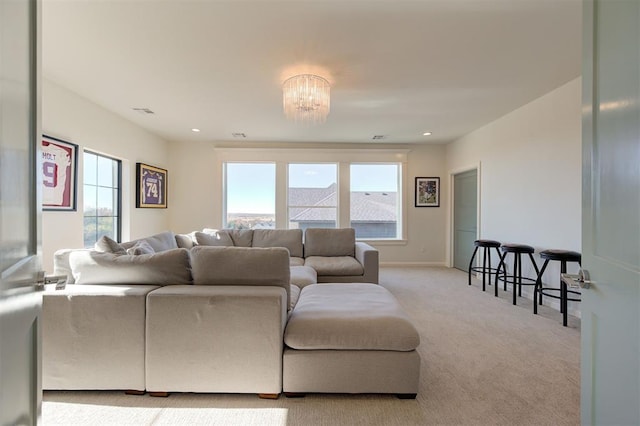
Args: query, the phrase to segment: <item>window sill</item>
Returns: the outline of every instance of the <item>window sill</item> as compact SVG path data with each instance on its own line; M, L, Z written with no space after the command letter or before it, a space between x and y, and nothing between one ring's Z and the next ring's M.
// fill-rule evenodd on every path
M357 241L377 246L402 246L407 245L408 241L404 239L357 239Z

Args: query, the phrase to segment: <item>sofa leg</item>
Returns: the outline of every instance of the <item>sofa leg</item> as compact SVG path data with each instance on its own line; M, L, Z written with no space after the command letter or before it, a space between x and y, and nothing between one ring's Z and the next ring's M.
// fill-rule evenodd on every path
M412 394L396 394L397 398L400 399L416 399L417 395L418 394L414 393Z
M126 390L125 393L127 395L143 395L147 392L143 390Z
M288 398L302 398L306 396L306 394L305 393L291 392L284 392L284 395Z
M169 395L169 393L167 392L149 392L149 395L153 397L168 397Z
M258 395L260 399L272 399L274 400L279 398L279 394L277 393L259 393Z

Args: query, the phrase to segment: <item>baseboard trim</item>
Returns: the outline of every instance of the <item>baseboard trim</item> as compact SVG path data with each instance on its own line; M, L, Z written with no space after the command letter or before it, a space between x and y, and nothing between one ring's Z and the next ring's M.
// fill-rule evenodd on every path
M435 266L440 267L445 267L447 266L445 262L380 262L380 267L431 267Z

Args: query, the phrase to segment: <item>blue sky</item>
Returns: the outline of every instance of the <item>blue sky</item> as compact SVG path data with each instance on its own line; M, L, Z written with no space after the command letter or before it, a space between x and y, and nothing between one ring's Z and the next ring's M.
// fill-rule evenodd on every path
M275 214L275 163L227 163L226 183L227 187L227 212L232 213L254 213ZM365 165L351 164L351 190L356 191L375 191L396 192L398 165L394 164L369 164ZM336 182L337 164L289 164L289 186L294 187L326 187Z

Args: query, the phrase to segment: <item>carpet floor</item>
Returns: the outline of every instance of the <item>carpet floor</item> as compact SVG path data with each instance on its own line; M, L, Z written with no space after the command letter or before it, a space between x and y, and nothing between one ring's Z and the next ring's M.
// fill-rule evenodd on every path
M517 306L512 305L510 291L495 298L492 291L482 292L478 280L468 287L466 273L454 269L433 267L415 267L405 268L383 267L379 283L393 293L413 320L420 334L421 377L419 393L415 400L400 400L390 395L345 395L311 394L304 398L261 400L255 395L223 394L172 394L167 398L125 395L116 391L44 391L42 420L44 425L385 425L577 425L580 421L580 320L570 316L568 328L561 325L561 313L543 306L539 315L532 315L532 300L519 297Z

